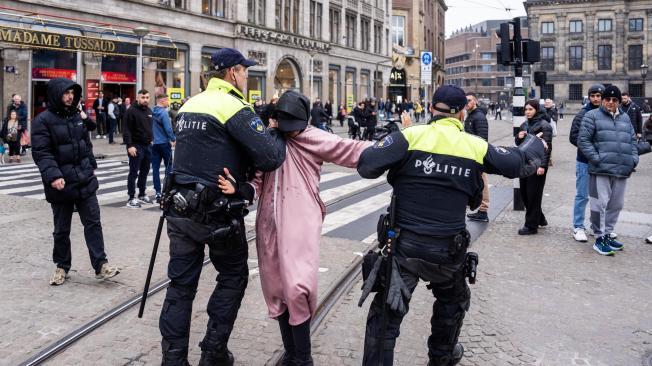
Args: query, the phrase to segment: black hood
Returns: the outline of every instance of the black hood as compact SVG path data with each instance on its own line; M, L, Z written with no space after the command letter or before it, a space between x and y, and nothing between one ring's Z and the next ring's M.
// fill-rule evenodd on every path
M69 79L65 78L56 78L50 80L47 85L48 105L49 109L55 112L62 113L71 114L76 112L78 104L81 98L82 89L80 85ZM70 107L66 107L62 102L62 97L65 91L71 89L73 89L75 97L72 104Z

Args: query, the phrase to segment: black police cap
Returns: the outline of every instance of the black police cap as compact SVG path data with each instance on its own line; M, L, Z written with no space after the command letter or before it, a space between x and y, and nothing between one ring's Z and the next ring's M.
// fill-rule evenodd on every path
M238 50L231 48L223 48L213 53L211 57L211 61L213 66L215 70L222 70L237 65L241 65L247 67L258 65L257 61L246 59Z
M455 114L463 110L467 103L465 92L461 88L451 85L443 85L436 90L433 96L432 106L436 110L443 113ZM449 109L437 107L437 103L442 103L447 105Z

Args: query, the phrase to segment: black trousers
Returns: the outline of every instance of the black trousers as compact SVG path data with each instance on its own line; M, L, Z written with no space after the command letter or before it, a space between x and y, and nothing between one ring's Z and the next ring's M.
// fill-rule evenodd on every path
M136 157L129 156L128 192L129 199L135 198L136 181L137 179L137 186L139 190L139 196L145 196L147 179L149 173L151 161L151 147L148 145L135 144L137 151Z
M547 173L547 167L544 174L540 176L536 174L526 178L519 179L520 183L520 193L526 209L525 222L525 226L531 229L537 229L539 225L546 220L541 207L543 194Z
M81 222L84 227L84 235L92 266L98 274L102 265L107 262L106 255L104 251L104 244L102 228L100 217L100 209L96 195L92 195L91 197L73 202L67 203L51 203L54 219L54 230L53 235L54 241L53 260L57 267L64 269L67 273L71 267L71 249L70 232L73 209L76 205Z
M459 253L455 257L448 255L448 246L432 242L414 241L399 239L397 255L406 258L420 258L430 263L439 264L441 269L437 274L438 280L431 283L433 296L437 299L433 305L433 311L431 319L431 334L428 340L429 358L432 360L451 356L454 347L457 343L464 317L470 306L470 290L465 280L464 271L464 261L465 253ZM363 365L367 366L392 365L395 344L400 332L400 325L405 315L400 315L387 308L386 313L387 326L384 339L380 339L382 324L382 308L384 297L382 290L376 294L370 307L367 319L363 359ZM401 277L412 294L419 281L419 276L401 267ZM381 343L384 349L382 362L378 359Z
M170 240L170 260L168 266L168 276L171 281L159 319L159 328L164 341L168 343L171 349L188 349L192 307L203 265L206 238L215 227L199 224L189 219L171 216L167 218L167 229ZM248 247L244 230L241 230L241 235L223 241L209 244L209 257L217 272L217 284L207 304L207 311L214 331L218 332L220 341L227 344L248 282ZM242 229L245 223L241 219Z
M96 115L97 130L96 130L98 135L105 135L107 132L107 128L106 124L107 116L104 112L101 112Z

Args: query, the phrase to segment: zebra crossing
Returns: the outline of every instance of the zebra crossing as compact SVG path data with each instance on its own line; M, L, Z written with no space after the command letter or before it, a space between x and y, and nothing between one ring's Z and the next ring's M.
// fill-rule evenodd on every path
M328 213L324 221L322 233L326 235L337 232L339 237L345 237L358 240L365 239L374 231L377 214L387 206L390 198L391 187L385 181L385 177L370 180L362 179L354 170L344 171L324 172L321 177L320 184L320 195L325 204L339 202L328 207ZM99 182L97 197L101 205L112 207L124 207L127 199L127 177L129 170L128 164L119 160L103 160L98 162L98 168L95 172ZM33 199L45 199L41 178L37 167L33 164L0 166L0 194L18 196ZM256 206L254 205L245 219L247 227L253 228L256 217ZM141 210L154 213L158 211L158 205L143 205ZM149 194L153 194L152 185L152 175L150 171L147 182ZM350 227L343 234L342 227Z

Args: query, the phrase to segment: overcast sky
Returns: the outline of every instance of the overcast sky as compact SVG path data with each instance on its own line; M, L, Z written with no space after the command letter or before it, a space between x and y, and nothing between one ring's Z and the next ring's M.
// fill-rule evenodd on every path
M445 20L446 38L456 29L481 22L485 20L496 19L510 19L517 16L522 16L526 15L525 9L523 5L524 0L444 0L448 7ZM504 9L506 8L514 9L508 12Z

